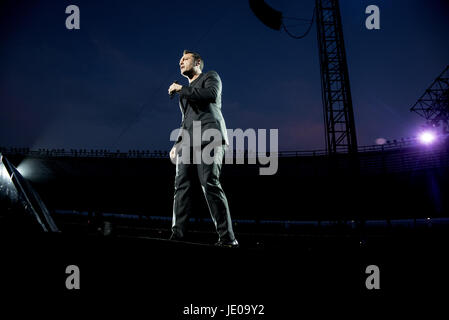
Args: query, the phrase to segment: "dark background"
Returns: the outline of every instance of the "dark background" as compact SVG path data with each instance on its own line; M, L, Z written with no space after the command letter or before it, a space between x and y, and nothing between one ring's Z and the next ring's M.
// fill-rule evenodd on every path
M326 311L329 302L339 302L344 311L329 308L332 313L357 314L353 307L360 297L368 299L370 313L382 307L375 298L387 297L403 310L397 299L408 293L416 297L433 296L447 288L447 224L438 222L448 213L448 144L442 144L431 151L421 148L366 152L360 155L360 170L354 170L347 155L331 159L323 155L280 158L279 172L274 176L258 176L257 165L224 166L222 181L229 200L241 249L231 251L207 245L217 240L211 222L195 221L193 226L200 244L177 243L164 240L169 234L172 200L174 167L167 158L67 156L7 154L13 165L29 169L26 175L54 215L62 234L36 234L16 216L2 214L0 279L7 298L23 304L15 312L51 313L56 301L65 300L69 305L64 314L96 307L104 314L121 310L130 315L139 310L150 318L157 312L170 319L178 318L184 304L266 304L267 318L300 317L310 311L317 317ZM179 106L165 94L171 81L180 79L177 61L185 47L203 54L206 70L216 69L223 79L223 112L229 128L278 128L280 150L324 149L324 133L315 27L306 39L298 41L266 28L253 16L246 1L222 2L79 1L75 3L47 1L3 1L0 10L0 107L0 145L37 148L130 149L169 149L169 134L180 122ZM396 139L413 136L423 120L408 110L449 61L447 1L341 1L341 6L359 145L374 144L376 138ZM270 5L290 16L310 18L314 1L269 1ZM81 267L81 291L66 291L64 269L71 263ZM81 7L81 30L65 30L65 7L71 3ZM374 3L381 9L381 31L365 30L365 8ZM381 291L366 291L365 268L372 263L381 268ZM209 217L198 191L196 220ZM39 296L44 301L39 309L25 308L23 302L36 301ZM112 223L114 233L106 237L101 229L106 221ZM138 216L134 219L101 215L110 212ZM295 225L294 220L319 221L323 224ZM365 219L383 220L380 225L362 225ZM144 220L150 216L162 216L167 220ZM428 307L408 302L408 309ZM261 224L257 221L266 219L282 223ZM396 219L407 220L400 223L387 223ZM58 214L61 209L72 214Z
M197 50L205 59L205 70L217 70L223 80L223 112L228 128L279 128L279 149L284 150L324 149L324 132L317 43L315 24L306 39L295 40L280 32L267 28L252 14L247 1L80 1L75 3L64 1L2 1L0 12L0 104L2 112L0 119L0 146L40 148L136 149L165 150L170 149L169 133L180 124L180 114L176 101L168 99L167 88L173 80L187 83L179 73L178 63L183 49ZM448 63L449 51L447 36L449 32L448 5L446 0L342 1L341 9L359 145L372 145L378 137L390 140L414 136L423 120L408 110ZM273 0L267 2L286 16L308 19L312 16L314 1ZM372 3L380 8L381 30L365 29L366 7ZM80 30L67 30L65 8L74 3L80 8ZM291 32L302 34L307 26L288 19Z

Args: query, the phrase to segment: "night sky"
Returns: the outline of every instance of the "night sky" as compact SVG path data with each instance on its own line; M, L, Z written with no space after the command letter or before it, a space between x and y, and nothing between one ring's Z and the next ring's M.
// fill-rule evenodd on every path
M223 112L228 128L279 128L279 149L284 150L324 149L324 132L318 52L315 24L306 39L298 40L290 38L286 33L269 29L256 18L245 1L2 1L0 8L0 107L0 146L40 148L75 148L166 150L171 147L169 133L180 125L181 117L177 101L168 99L167 90L173 80L187 85L186 79L180 75L178 63L184 49L198 51L205 60L205 71L217 70L223 82ZM389 140L412 137L424 120L408 110L449 63L449 0L340 0L357 132L359 145L372 145L380 137ZM315 1L270 0L266 2L287 16L310 19ZM379 6L381 13L381 30L365 29L365 8L372 4ZM67 30L65 8L71 4L80 6L81 30ZM306 26L296 26L291 31L302 33Z

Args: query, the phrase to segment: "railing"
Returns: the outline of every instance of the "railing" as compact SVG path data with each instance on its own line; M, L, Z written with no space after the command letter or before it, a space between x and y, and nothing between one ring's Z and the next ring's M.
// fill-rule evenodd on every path
M112 151L108 149L52 149L40 148L36 150L32 150L29 148L7 147L0 147L0 153L7 155L26 155L48 157L89 157L112 158L164 158L168 157L169 152L165 150L130 150L126 152L119 150ZM417 139L402 139L398 140L389 141L385 144L379 145L359 146L358 153L379 152L393 150L399 150L419 146ZM276 153L280 157L306 157L323 156L327 155L326 150L320 149L315 150L289 151L280 151ZM226 154L232 154L232 156L250 158L260 156L267 156L264 154L259 154L250 150L235 150L231 153L229 150Z
M112 158L164 158L168 157L168 151L156 150L152 151L148 150L131 150L127 152L121 152L120 150L112 151L104 149L99 150L97 149L68 149L70 150L62 149L43 149L31 150L28 148L18 148L12 147L8 148L0 147L0 153L7 155L18 155L48 157L79 157Z

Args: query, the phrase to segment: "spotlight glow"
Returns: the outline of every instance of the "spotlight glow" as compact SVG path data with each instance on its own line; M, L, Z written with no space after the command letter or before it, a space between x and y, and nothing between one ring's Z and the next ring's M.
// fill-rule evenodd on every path
M428 145L434 143L436 139L436 135L433 132L429 131L423 131L419 136L419 141L424 144Z
M33 168L32 161L27 159L24 159L17 167L17 169L22 176L27 179L31 177L33 173Z

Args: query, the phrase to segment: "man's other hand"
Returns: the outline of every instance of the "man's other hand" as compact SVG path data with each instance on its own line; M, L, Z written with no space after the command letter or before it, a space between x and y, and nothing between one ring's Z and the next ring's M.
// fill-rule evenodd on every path
M173 162L175 161L178 151L176 146L173 146L169 154L170 158L172 161Z

